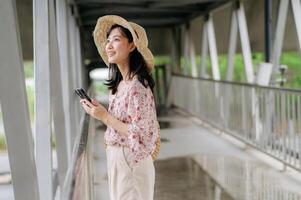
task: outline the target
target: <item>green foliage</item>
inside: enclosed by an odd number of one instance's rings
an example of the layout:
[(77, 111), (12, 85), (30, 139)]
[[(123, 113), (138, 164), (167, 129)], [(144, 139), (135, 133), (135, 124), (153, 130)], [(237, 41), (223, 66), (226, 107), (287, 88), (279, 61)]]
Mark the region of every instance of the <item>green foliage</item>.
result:
[(31, 61), (24, 61), (24, 68), (25, 78), (32, 78), (34, 77), (34, 73), (33, 62)]
[(31, 121), (35, 120), (34, 119), (34, 86), (28, 85), (26, 85), (26, 90), (27, 94), (28, 104), (29, 112)]
[(100, 81), (94, 81), (93, 84), (94, 90), (95, 88), (95, 93), (100, 95), (104, 95), (108, 94), (108, 90), (106, 85), (104, 85), (104, 82)]
[(6, 150), (6, 146), (5, 137), (2, 132), (1, 134), (0, 132), (0, 151), (2, 151)]
[[(280, 63), (283, 65), (287, 65), (288, 69), (284, 77), (287, 81), (284, 86), (287, 88), (301, 89), (301, 58), (297, 52), (284, 52), (281, 57)], [(244, 65), (242, 54), (236, 54), (234, 57), (234, 64), (233, 81), (240, 82), (245, 82), (246, 78), (245, 76)], [(222, 81), (225, 80), (227, 71), (227, 59), (228, 55), (224, 54), (225, 55), (219, 55), (218, 62)], [(252, 53), (252, 60), (254, 72), (256, 72), (257, 65), (262, 62), (264, 62), (264, 53)], [(185, 60), (182, 56), (181, 61), (181, 69), (183, 73), (191, 74), (191, 66), (190, 61)], [(212, 69), (209, 54), (206, 61), (206, 70), (209, 77), (212, 77)], [(162, 57), (156, 57), (155, 62), (162, 64), (162, 62), (170, 63), (170, 59)], [(200, 56), (196, 56), (196, 61), (197, 69), (198, 71), (201, 65), (201, 60)]]
[(154, 63), (155, 65), (170, 64), (171, 62), (171, 58), (168, 56), (156, 56), (154, 59)]
[(285, 87), (290, 88), (301, 89), (301, 59), (298, 53), (296, 52), (290, 52), (282, 54), (280, 62), (281, 64), (289, 66), (288, 67), (288, 69), (285, 75), (285, 77), (287, 80), (286, 84), (285, 82)]

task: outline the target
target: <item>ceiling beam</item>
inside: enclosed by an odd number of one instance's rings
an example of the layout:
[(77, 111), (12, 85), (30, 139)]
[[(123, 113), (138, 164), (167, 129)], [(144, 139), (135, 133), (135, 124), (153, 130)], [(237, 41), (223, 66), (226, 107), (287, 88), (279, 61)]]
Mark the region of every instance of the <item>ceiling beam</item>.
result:
[(164, 1), (153, 2), (151, 5), (151, 7), (155, 8), (160, 7), (162, 8), (167, 7), (177, 7), (182, 6), (195, 5), (202, 6), (202, 3), (205, 6), (209, 4), (215, 3), (217, 2), (221, 2), (225, 0), (166, 0)]
[(116, 14), (124, 15), (125, 14), (139, 14), (150, 13), (154, 15), (159, 15), (166, 14), (175, 15), (188, 14), (192, 12), (198, 12), (201, 10), (198, 8), (184, 8), (186, 7), (171, 9), (151, 8), (137, 8), (129, 7), (125, 9), (124, 7), (107, 7), (99, 8), (87, 9), (80, 7), (80, 15), (83, 17), (93, 16), (97, 16), (115, 13)]
[[(173, 17), (168, 17), (170, 18), (159, 19), (161, 20), (155, 19), (144, 19), (138, 18), (134, 19), (126, 19), (128, 20), (136, 23), (144, 27), (162, 26), (166, 25), (167, 26), (171, 26), (177, 24), (183, 23), (183, 18)], [(84, 21), (83, 26), (95, 26), (97, 22), (97, 20), (90, 20), (88, 21)]]

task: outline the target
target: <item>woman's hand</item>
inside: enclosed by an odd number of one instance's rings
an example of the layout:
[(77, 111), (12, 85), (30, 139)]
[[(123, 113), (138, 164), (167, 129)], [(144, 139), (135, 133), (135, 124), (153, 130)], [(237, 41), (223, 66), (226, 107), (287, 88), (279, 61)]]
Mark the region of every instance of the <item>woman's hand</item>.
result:
[(94, 99), (92, 99), (92, 103), (85, 99), (81, 99), (80, 101), (82, 105), (82, 106), (87, 113), (91, 116), (97, 119), (102, 121), (103, 123), (106, 118), (107, 118), (108, 112), (104, 106), (99, 103)]

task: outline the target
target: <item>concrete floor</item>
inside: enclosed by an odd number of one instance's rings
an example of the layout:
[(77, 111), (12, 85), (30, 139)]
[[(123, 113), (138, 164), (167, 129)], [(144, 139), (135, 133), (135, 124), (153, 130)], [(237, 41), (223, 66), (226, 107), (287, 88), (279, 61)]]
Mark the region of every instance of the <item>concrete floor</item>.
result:
[[(301, 199), (301, 181), (293, 178), (286, 173), (280, 172), (277, 168), (277, 163), (267, 162), (268, 159), (263, 160), (251, 150), (244, 150), (230, 141), (227, 137), (216, 134), (214, 130), (207, 128), (196, 123), (194, 119), (189, 116), (172, 110), (167, 116), (158, 118), (162, 122), (161, 129), (161, 134), (162, 142), (160, 155), (158, 159), (155, 163), (156, 173), (155, 200), (191, 200), (195, 199), (206, 200), (228, 200), (232, 199), (251, 200), (290, 200)], [(95, 140), (94, 187), (95, 200), (109, 200), (107, 183), (106, 168), (106, 160), (103, 145), (103, 128), (98, 127)], [(296, 176), (301, 176), (297, 172)]]

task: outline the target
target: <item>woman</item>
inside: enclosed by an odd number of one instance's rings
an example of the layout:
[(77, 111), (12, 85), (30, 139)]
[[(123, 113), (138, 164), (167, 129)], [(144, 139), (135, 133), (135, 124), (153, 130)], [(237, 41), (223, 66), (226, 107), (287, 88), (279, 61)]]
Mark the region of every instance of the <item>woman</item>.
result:
[(107, 125), (107, 129), (105, 133), (105, 139), (107, 159), (109, 190), (111, 200), (152, 200), (154, 193), (155, 171), (151, 155), (155, 148), (155, 143), (158, 136), (156, 109), (153, 95), (154, 81), (150, 74), (154, 66), (152, 53), (148, 48), (148, 43), (147, 36), (143, 28), (135, 23), (129, 22), (118, 16), (112, 15), (109, 15), (99, 18), (93, 34), (95, 43), (103, 60), (109, 68), (110, 72), (110, 77), (107, 84), (110, 91), (108, 111), (100, 104), (93, 99), (92, 104), (86, 100), (81, 100), (82, 105), (86, 112), (95, 118), (100, 120)]

